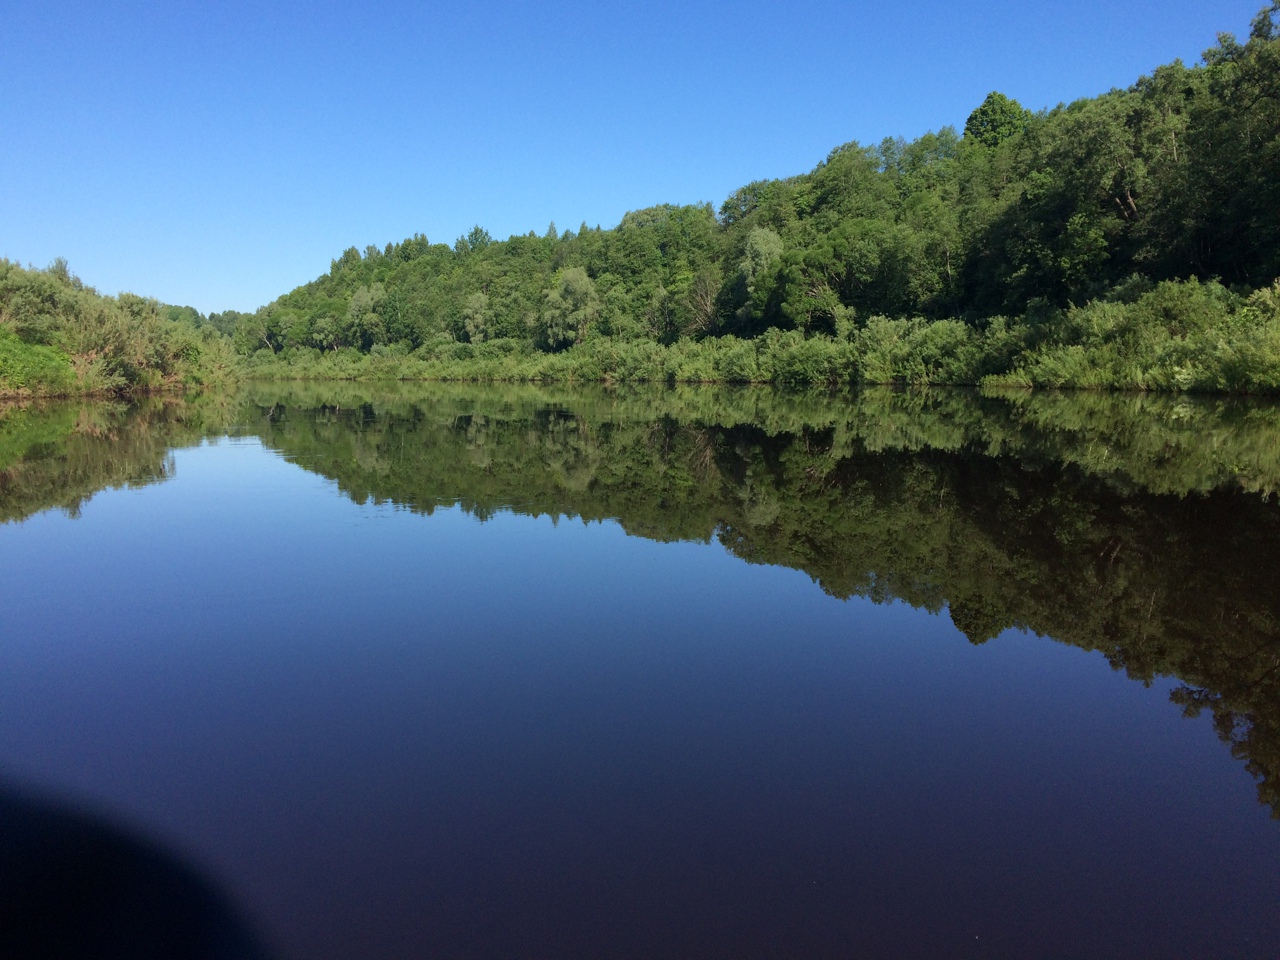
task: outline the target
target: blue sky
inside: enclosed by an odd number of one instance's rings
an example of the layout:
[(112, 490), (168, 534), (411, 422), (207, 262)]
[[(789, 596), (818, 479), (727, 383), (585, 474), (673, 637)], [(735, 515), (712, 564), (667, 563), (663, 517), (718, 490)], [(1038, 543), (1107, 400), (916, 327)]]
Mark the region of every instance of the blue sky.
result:
[(160, 2), (126, 4), (11, 0), (0, 19), (0, 256), (41, 266), (62, 255), (85, 281), (108, 293), (129, 290), (203, 310), (251, 309), (324, 272), (345, 247), (398, 240), (418, 232), (449, 244), (477, 222), (498, 238), (535, 229), (615, 224), (627, 210), (662, 202), (720, 201), (745, 182), (810, 170), (837, 143), (915, 135), (963, 120), (993, 88), (1036, 110), (1129, 83), (1174, 57), (1193, 63), (1221, 30), (1243, 36), (1263, 0), (1081, 0), (1075, 3), (981, 2), (793, 2), (607, 4), (562, 2), (489, 4)]

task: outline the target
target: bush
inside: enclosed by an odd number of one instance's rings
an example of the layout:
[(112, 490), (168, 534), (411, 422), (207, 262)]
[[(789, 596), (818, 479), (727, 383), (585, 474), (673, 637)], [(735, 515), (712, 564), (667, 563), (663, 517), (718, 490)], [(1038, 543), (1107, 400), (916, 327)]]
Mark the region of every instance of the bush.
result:
[(0, 395), (15, 394), (60, 395), (76, 392), (77, 380), (69, 358), (63, 353), (51, 347), (23, 342), (15, 335), (0, 328)]
[(353, 350), (260, 352), (247, 361), (251, 375), (286, 378), (491, 380), (553, 382), (768, 382), (799, 385), (861, 384), (964, 385), (1254, 392), (1280, 392), (1280, 285), (1258, 292), (1245, 301), (1215, 283), (1184, 282), (1153, 285), (1130, 281), (1116, 295), (1062, 311), (1038, 303), (1017, 321), (995, 316), (980, 327), (952, 319), (936, 320), (872, 317), (845, 338), (771, 329), (751, 340), (731, 336), (678, 340), (666, 346), (653, 341), (605, 336), (598, 332), (560, 353), (542, 352), (517, 339), (498, 339), (471, 345), (440, 335), (407, 355), (398, 347), (376, 348), (366, 355)]
[[(0, 260), (0, 327), (12, 342), (6, 347), (7, 383), (16, 384), (21, 377), (26, 392), (53, 392), (144, 391), (192, 383), (221, 382), (235, 377), (239, 365), (215, 330), (198, 331), (193, 325), (170, 318), (170, 311), (155, 301), (126, 293), (108, 298), (83, 285), (59, 260), (46, 271), (24, 269), (6, 260)], [(15, 343), (31, 348), (54, 349), (54, 355), (18, 348)], [(68, 385), (60, 367), (70, 365), (72, 383)]]

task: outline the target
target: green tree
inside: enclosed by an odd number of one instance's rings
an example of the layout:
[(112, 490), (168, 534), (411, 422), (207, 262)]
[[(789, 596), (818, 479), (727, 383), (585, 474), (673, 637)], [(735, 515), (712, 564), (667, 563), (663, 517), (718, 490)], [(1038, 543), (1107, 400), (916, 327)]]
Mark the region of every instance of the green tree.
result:
[(562, 350), (585, 338), (590, 327), (600, 318), (601, 302), (594, 283), (582, 267), (571, 267), (561, 271), (554, 287), (547, 293), (534, 336), (543, 349), (554, 351)]
[(490, 323), (490, 301), (488, 295), (482, 291), (469, 295), (463, 310), (464, 325), (468, 341), (472, 343), (480, 343), (488, 338)]
[(1025, 129), (1031, 115), (1017, 101), (993, 90), (969, 116), (965, 125), (965, 137), (989, 147), (996, 147), (1002, 142)]

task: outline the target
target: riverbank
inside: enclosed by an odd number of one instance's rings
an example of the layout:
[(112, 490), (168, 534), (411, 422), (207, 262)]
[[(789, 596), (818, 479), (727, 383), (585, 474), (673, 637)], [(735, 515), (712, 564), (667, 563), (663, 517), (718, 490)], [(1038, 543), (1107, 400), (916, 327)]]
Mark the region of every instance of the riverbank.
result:
[(771, 329), (751, 340), (728, 336), (666, 343), (596, 336), (560, 352), (542, 352), (515, 338), (474, 343), (437, 340), (410, 352), (405, 346), (376, 346), (370, 352), (292, 348), (259, 351), (244, 359), (244, 375), (256, 379), (301, 380), (426, 380), (496, 382), (601, 382), (764, 383), (794, 385), (935, 385), (1254, 394), (1280, 393), (1280, 284), (1239, 299), (1215, 283), (1165, 283), (1130, 302), (1098, 301), (1046, 317), (996, 318), (979, 327), (954, 320), (872, 318), (837, 337)]

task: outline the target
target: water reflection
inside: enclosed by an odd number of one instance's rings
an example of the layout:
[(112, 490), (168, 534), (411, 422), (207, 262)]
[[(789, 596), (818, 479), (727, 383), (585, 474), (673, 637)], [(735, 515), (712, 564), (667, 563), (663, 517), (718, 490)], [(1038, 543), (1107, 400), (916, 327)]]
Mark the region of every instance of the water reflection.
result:
[(72, 514), (98, 489), (161, 482), (172, 473), (172, 450), (210, 437), (252, 435), (287, 459), (336, 482), (344, 495), (424, 513), (455, 503), (482, 519), (501, 512), (616, 520), (631, 535), (662, 541), (718, 541), (742, 560), (801, 569), (831, 596), (902, 600), (949, 617), (976, 644), (1017, 626), (1106, 656), (1113, 665), (1143, 683), (1163, 674), (1180, 682), (1171, 695), (1190, 716), (1208, 710), (1220, 736), (1258, 781), (1259, 798), (1280, 816), (1280, 608), (1274, 572), (1280, 568), (1280, 409), (1273, 405), (1142, 396), (865, 392), (852, 397), (723, 388), (629, 391), (423, 385), (254, 384), (238, 395), (124, 404), (73, 404), (10, 408), (0, 413), (0, 520), (13, 521), (55, 506)]

